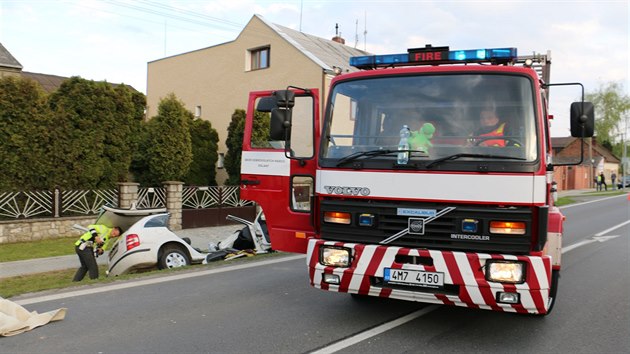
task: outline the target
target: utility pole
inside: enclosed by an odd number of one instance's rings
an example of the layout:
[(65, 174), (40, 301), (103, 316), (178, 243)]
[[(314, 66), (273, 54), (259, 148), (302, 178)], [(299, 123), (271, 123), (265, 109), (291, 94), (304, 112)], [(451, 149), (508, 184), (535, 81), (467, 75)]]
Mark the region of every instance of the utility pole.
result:
[(626, 179), (628, 174), (627, 165), (627, 147), (626, 145), (628, 129), (628, 115), (626, 112), (624, 119), (625, 124), (625, 128), (622, 135), (622, 174), (621, 178), (622, 190), (625, 190)]

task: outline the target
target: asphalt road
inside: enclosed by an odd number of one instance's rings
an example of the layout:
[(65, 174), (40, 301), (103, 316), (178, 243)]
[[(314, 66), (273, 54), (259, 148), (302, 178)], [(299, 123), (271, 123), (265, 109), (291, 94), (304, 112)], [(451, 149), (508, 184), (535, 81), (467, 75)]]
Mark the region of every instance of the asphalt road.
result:
[(630, 347), (630, 307), (627, 302), (630, 286), (630, 262), (628, 257), (630, 237), (630, 204), (624, 195), (584, 204), (562, 208), (566, 216), (563, 262), (558, 298), (553, 313), (548, 316), (528, 316), (370, 298), (358, 301), (345, 294), (328, 293), (309, 287), (304, 257), (293, 256), (215, 270), (198, 270), (169, 276), (97, 287), (82, 287), (67, 293), (51, 293), (43, 296), (18, 300), (28, 309), (43, 312), (61, 307), (69, 308), (66, 319), (17, 336), (0, 339), (0, 352), (5, 353), (48, 353), (52, 352), (119, 353), (153, 352), (274, 353), (333, 352), (339, 349), (346, 353), (499, 352), (567, 352), (580, 353), (627, 352)]

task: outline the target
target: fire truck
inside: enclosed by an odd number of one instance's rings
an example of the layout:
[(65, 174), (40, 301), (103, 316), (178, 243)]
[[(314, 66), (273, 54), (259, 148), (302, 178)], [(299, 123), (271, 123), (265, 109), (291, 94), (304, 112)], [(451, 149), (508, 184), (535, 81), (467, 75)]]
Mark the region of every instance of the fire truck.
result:
[[(361, 70), (339, 75), (332, 79), (320, 121), (320, 92), (316, 89), (294, 87), (250, 93), (245, 128), (241, 166), (241, 198), (255, 201), (264, 211), (273, 249), (306, 254), (310, 285), (323, 290), (348, 293), (355, 297), (373, 296), (515, 313), (545, 315), (552, 310), (557, 292), (561, 266), (563, 216), (552, 198), (552, 177), (554, 165), (550, 140), (549, 87), (556, 85), (578, 85), (583, 99), (570, 105), (571, 135), (582, 138), (593, 136), (594, 122), (593, 104), (584, 101), (584, 87), (578, 83), (549, 83), (550, 53), (518, 56), (516, 48), (457, 50), (429, 45), (399, 54), (352, 57), (349, 64)], [(500, 121), (489, 129), (483, 122), (488, 114)]]

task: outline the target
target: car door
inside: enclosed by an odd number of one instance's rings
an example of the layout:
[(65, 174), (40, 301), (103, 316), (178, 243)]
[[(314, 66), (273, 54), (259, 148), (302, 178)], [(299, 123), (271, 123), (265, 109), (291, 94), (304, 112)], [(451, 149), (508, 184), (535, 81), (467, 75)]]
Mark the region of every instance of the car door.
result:
[(286, 131), (285, 139), (272, 140), (269, 134), (271, 115), (270, 109), (260, 109), (261, 102), (273, 98), (277, 91), (268, 91), (254, 92), (250, 94), (244, 133), (241, 167), (241, 181), (240, 190), (242, 199), (255, 201), (264, 211), (273, 250), (302, 253), (306, 252), (307, 239), (316, 235), (313, 220), (314, 205), (313, 200), (315, 183), (317, 140), (319, 133), (319, 109), (318, 90), (312, 90), (293, 90), (295, 97), (294, 105), (290, 108), (291, 114), (290, 125)]

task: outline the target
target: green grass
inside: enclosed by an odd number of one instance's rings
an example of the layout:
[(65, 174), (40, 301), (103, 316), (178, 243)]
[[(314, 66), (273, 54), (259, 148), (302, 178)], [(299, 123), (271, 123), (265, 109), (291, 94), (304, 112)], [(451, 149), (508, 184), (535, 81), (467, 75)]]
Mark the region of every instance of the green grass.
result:
[(573, 199), (569, 197), (559, 197), (555, 203), (554, 204), (554, 205), (559, 207), (575, 203), (576, 201)]
[(74, 242), (79, 238), (75, 237), (64, 237), (66, 238), (50, 239), (36, 241), (0, 244), (0, 262), (6, 262), (30, 259), (70, 255), (75, 253), (74, 248)]
[(56, 289), (63, 289), (82, 285), (112, 283), (113, 282), (144, 277), (167, 275), (174, 272), (207, 269), (216, 268), (236, 264), (275, 257), (286, 254), (275, 252), (274, 253), (258, 255), (254, 257), (244, 257), (228, 261), (218, 261), (203, 265), (194, 265), (187, 267), (163, 270), (150, 270), (137, 273), (125, 274), (115, 277), (105, 277), (106, 266), (99, 266), (99, 278), (92, 280), (86, 275), (83, 281), (79, 282), (71, 282), (76, 271), (76, 268), (26, 275), (3, 278), (0, 279), (0, 297), (7, 298), (23, 294)]
[(628, 192), (627, 188), (624, 192), (624, 190), (618, 190), (600, 191), (587, 192), (583, 194), (585, 195), (592, 196), (612, 196), (624, 194), (628, 193)]

